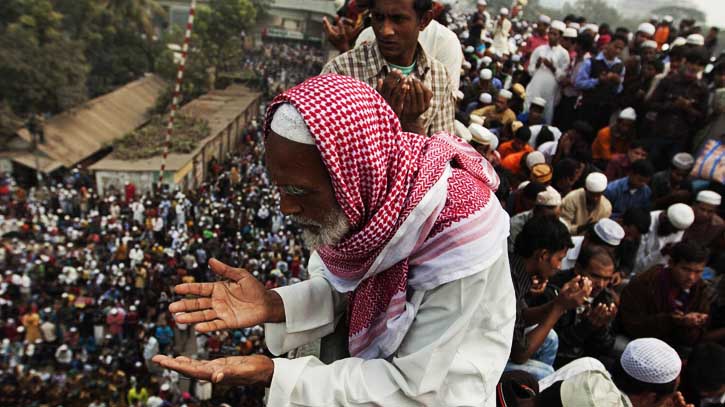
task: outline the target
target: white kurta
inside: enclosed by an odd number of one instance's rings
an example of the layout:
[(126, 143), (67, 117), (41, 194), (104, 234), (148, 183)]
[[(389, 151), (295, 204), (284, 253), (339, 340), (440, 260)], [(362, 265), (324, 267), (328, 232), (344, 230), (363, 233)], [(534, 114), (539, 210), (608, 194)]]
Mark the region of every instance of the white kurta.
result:
[[(559, 99), (559, 81), (566, 76), (568, 67), (570, 62), (568, 51), (559, 45), (552, 47), (548, 44), (537, 47), (534, 51), (531, 56), (528, 68), (529, 74), (533, 77), (526, 89), (526, 93), (525, 110), (528, 111), (532, 99), (536, 97), (543, 97), (546, 101), (546, 105), (544, 109), (544, 117), (547, 124), (552, 123), (555, 107)], [(542, 64), (537, 69), (537, 64), (540, 58), (550, 59), (555, 69), (553, 72), (550, 68)]]
[(634, 272), (636, 274), (643, 272), (657, 265), (663, 265), (667, 264), (668, 256), (664, 256), (661, 252), (664, 247), (671, 243), (673, 244), (681, 241), (685, 231), (681, 231), (665, 236), (659, 236), (657, 233), (660, 223), (660, 215), (662, 211), (651, 211), (651, 225), (648, 233), (641, 236), (640, 245), (638, 249)]
[[(503, 254), (490, 266), (471, 276), (448, 283), (429, 291), (413, 292), (410, 302), (417, 311), (414, 323), (392, 358), (367, 360), (351, 357), (326, 365), (316, 358), (310, 356), (297, 359), (274, 358), (275, 369), (267, 405), (343, 406), (374, 405), (397, 406), (419, 405), (440, 406), (495, 406), (495, 388), (509, 355), (515, 318), (515, 296), (510, 275), (508, 257), (504, 246)], [(344, 304), (325, 279), (314, 275), (310, 280), (276, 290), (285, 302), (286, 323), (265, 325), (267, 344), (273, 354), (279, 355), (333, 332), (336, 319), (345, 314)]]
[(512, 25), (509, 19), (505, 19), (501, 21), (497, 19), (494, 24), (493, 33), (493, 40), (491, 48), (492, 52), (497, 55), (510, 54), (509, 35)]

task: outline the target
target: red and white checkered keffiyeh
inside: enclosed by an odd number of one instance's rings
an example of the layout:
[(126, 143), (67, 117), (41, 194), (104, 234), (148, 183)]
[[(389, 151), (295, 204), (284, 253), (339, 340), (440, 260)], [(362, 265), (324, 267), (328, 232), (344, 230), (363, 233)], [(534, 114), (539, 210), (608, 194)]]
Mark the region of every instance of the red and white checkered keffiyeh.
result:
[(366, 358), (387, 357), (394, 353), (411, 325), (416, 311), (405, 299), (409, 290), (429, 290), (442, 284), (480, 272), (498, 258), (502, 251), (500, 242), (508, 236), (508, 219), (494, 195), (499, 180), (492, 166), (466, 142), (446, 133), (439, 133), (430, 138), (402, 131), (398, 118), (382, 97), (371, 87), (350, 77), (330, 74), (312, 78), (276, 97), (268, 108), (265, 129), (267, 133), (272, 115), (279, 103), (290, 103), (298, 110), (308, 126), (331, 178), (336, 198), (351, 225), (351, 232), (337, 246), (320, 248), (317, 254), (324, 267), (323, 274), (338, 292), (348, 292), (349, 348), (351, 355)]

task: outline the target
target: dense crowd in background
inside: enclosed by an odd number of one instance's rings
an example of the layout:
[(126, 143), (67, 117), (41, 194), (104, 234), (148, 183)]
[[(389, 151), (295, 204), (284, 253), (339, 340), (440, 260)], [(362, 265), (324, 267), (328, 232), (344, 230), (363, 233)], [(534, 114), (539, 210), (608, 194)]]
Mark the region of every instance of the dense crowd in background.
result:
[[(629, 339), (656, 336), (673, 346), (684, 359), (696, 354), (682, 386), (687, 396), (723, 404), (722, 348), (711, 344), (725, 344), (725, 281), (720, 253), (725, 244), (725, 222), (721, 219), (724, 170), (720, 166), (725, 125), (725, 58), (715, 55), (717, 30), (704, 31), (694, 20), (673, 21), (670, 16), (654, 17), (634, 30), (590, 22), (597, 16), (568, 16), (560, 22), (545, 16), (529, 16), (519, 1), (510, 9), (488, 10), (485, 0), (479, 0), (475, 12), (455, 12), (436, 3), (436, 30), (454, 33), (453, 42), (425, 48), (432, 58), (454, 49), (453, 73), (449, 56), (441, 56), (449, 81), (434, 89), (432, 95), (454, 106), (455, 117), (432, 120), (425, 132), (439, 125), (467, 141), (494, 165), (502, 181), (497, 196), (511, 216), (510, 256), (520, 309), (555, 304), (566, 311), (538, 328), (516, 324), (510, 367), (541, 379), (579, 357), (594, 357), (611, 371)], [(89, 176), (78, 168), (45, 188), (22, 188), (7, 174), (0, 181), (0, 269), (4, 272), (0, 289), (0, 405), (220, 405), (259, 405), (264, 391), (255, 387), (233, 388), (192, 381), (153, 365), (151, 356), (162, 353), (210, 359), (220, 355), (265, 353), (263, 327), (202, 335), (174, 320), (167, 310), (175, 284), (213, 279), (205, 264), (212, 258), (249, 270), (270, 289), (305, 279), (306, 255), (298, 230), (283, 217), (262, 162), (261, 131), (256, 122), (245, 129), (243, 145), (223, 162), (209, 162), (207, 183), (194, 192), (163, 189), (154, 195), (140, 194), (132, 183), (99, 197)], [(319, 48), (269, 42), (245, 56), (241, 68), (254, 72), (266, 98), (321, 72), (326, 61)], [(369, 11), (350, 0), (342, 10), (335, 26), (325, 22), (330, 42), (343, 52), (355, 47), (355, 40), (370, 21)], [(539, 266), (564, 270), (545, 279), (530, 279), (524, 274), (538, 243), (564, 255)]]

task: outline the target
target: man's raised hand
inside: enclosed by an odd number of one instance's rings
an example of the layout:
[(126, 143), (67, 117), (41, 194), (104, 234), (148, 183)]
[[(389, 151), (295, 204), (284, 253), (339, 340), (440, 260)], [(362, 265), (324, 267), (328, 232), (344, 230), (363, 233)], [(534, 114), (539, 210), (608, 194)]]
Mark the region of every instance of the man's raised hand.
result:
[(213, 258), (209, 263), (211, 270), (216, 274), (225, 278), (225, 281), (202, 283), (188, 283), (177, 285), (175, 289), (176, 294), (196, 296), (196, 298), (183, 299), (170, 304), (169, 311), (174, 314), (177, 322), (185, 324), (196, 324), (196, 330), (200, 332), (209, 332), (218, 330), (237, 329), (253, 326), (267, 322), (284, 322), (284, 307), (280, 297), (276, 292), (267, 289), (249, 273), (245, 270), (228, 266)]

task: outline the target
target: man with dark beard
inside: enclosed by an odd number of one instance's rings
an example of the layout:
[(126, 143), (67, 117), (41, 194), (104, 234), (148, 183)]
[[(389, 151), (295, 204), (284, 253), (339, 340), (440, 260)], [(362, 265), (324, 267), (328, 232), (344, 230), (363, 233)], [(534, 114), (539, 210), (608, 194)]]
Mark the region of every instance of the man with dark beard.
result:
[(329, 365), (312, 356), (292, 360), (259, 355), (202, 361), (156, 356), (154, 362), (197, 379), (233, 385), (263, 384), (270, 386), (269, 405), (491, 405), (495, 399), (495, 387), (505, 367), (511, 345), (516, 308), (506, 249), (508, 217), (493, 194), (499, 182), (493, 167), (465, 142), (444, 132), (429, 137), (403, 132), (395, 113), (374, 89), (350, 77), (326, 74), (309, 80), (277, 97), (269, 106), (265, 125), (267, 169), (281, 191), (281, 211), (301, 222), (314, 251), (309, 262), (310, 280), (269, 291), (246, 271), (211, 260), (211, 270), (231, 281), (177, 285), (176, 294), (198, 296), (174, 302), (169, 308), (179, 323), (195, 324), (199, 332), (242, 328), (265, 323), (266, 344), (274, 355), (280, 355), (342, 329), (350, 357), (340, 358)]

